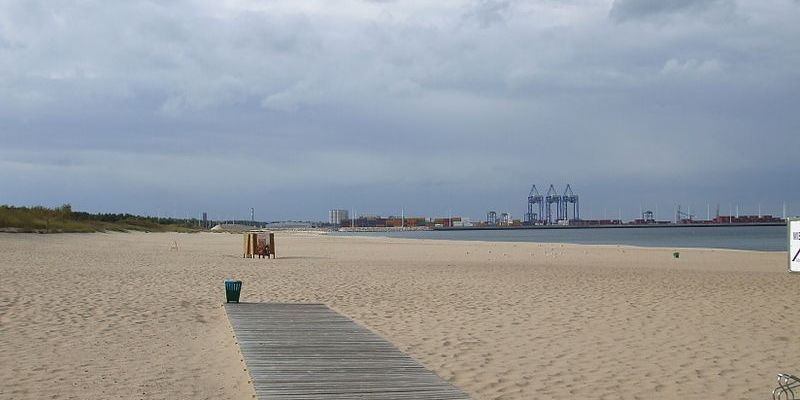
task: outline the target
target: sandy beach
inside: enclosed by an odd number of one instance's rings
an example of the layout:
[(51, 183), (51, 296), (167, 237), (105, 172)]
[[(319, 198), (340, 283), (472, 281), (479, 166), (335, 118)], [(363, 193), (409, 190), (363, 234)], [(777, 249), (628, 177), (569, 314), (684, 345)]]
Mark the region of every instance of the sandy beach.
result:
[(241, 235), (221, 234), (131, 233), (38, 235), (0, 233), (0, 399), (251, 399), (254, 394), (221, 306), (224, 300), (222, 281), (229, 276), (244, 280), (242, 301), (322, 302), (377, 333), (476, 399), (590, 398), (605, 399), (769, 398), (777, 372), (800, 373), (800, 319), (797, 315), (800, 275), (787, 273), (785, 253), (695, 249), (681, 249), (680, 259), (672, 258), (673, 249), (524, 243), (468, 242), (337, 237), (323, 234), (276, 233), (278, 260), (241, 259)]

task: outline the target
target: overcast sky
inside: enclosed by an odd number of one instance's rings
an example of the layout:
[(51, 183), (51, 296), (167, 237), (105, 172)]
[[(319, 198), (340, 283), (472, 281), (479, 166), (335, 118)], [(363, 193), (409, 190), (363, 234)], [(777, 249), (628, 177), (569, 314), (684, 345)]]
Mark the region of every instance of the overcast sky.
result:
[(471, 1), (364, 0), (338, 1), (124, 1), (0, 0), (0, 204), (52, 206), (70, 202), (77, 210), (189, 216), (207, 210), (212, 218), (249, 218), (249, 207), (255, 207), (258, 220), (326, 219), (329, 208), (356, 209), (358, 213), (422, 215), (462, 215), (481, 218), (489, 208), (522, 217), (531, 183), (545, 191), (551, 182), (561, 190), (569, 182), (581, 199), (583, 217), (635, 217), (641, 207), (659, 210), (661, 218), (671, 218), (678, 202), (704, 216), (719, 203), (723, 214), (739, 203), (742, 213), (769, 212), (780, 216), (784, 201), (793, 215), (800, 213), (800, 0), (621, 0)]

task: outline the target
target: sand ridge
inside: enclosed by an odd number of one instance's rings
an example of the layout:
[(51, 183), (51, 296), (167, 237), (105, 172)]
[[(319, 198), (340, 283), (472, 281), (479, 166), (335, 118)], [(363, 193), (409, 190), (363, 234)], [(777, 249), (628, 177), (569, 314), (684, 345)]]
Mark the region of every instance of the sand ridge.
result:
[[(48, 235), (0, 234), (0, 382), (0, 398), (252, 398), (252, 392), (224, 316), (222, 279), (232, 276), (244, 280), (243, 301), (322, 302), (363, 324), (477, 399), (584, 398), (766, 398), (774, 385), (776, 372), (800, 371), (800, 344), (793, 333), (800, 331), (800, 319), (790, 317), (796, 307), (800, 276), (786, 273), (785, 253), (682, 249), (680, 259), (672, 259), (672, 249), (527, 243), (471, 242), (360, 238), (277, 233), (278, 260), (241, 259), (239, 234), (112, 234)], [(170, 250), (172, 240), (179, 244), (179, 251)]]

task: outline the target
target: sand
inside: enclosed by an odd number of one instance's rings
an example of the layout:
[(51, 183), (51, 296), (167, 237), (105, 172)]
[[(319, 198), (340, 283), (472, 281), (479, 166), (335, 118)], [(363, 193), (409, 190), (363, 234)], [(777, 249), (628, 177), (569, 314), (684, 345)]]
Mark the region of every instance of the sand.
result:
[(241, 259), (241, 235), (221, 234), (127, 233), (38, 235), (0, 233), (0, 399), (79, 399), (250, 399), (254, 395), (224, 313), (222, 279), (232, 276), (244, 280), (242, 301), (322, 302), (373, 330), (476, 399), (590, 398), (597, 399), (769, 398), (777, 372), (800, 373), (800, 274), (787, 274), (785, 253), (682, 249), (679, 260), (671, 258), (672, 249), (521, 243), (466, 242), (337, 237), (279, 232), (276, 237), (279, 260)]

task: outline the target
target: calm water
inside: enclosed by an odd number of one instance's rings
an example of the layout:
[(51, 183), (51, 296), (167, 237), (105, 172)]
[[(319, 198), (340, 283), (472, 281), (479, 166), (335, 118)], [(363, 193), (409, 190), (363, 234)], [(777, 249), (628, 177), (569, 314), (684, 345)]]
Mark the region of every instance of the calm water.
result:
[(337, 232), (336, 235), (359, 236), (378, 236), (400, 238), (414, 238), (452, 240), (468, 240), (522, 242), (575, 243), (577, 244), (614, 244), (651, 247), (689, 247), (773, 251), (787, 251), (787, 228), (783, 226), (738, 226), (736, 227), (682, 227), (660, 228), (606, 228), (584, 229), (550, 229), (446, 231), (419, 231), (348, 233)]

